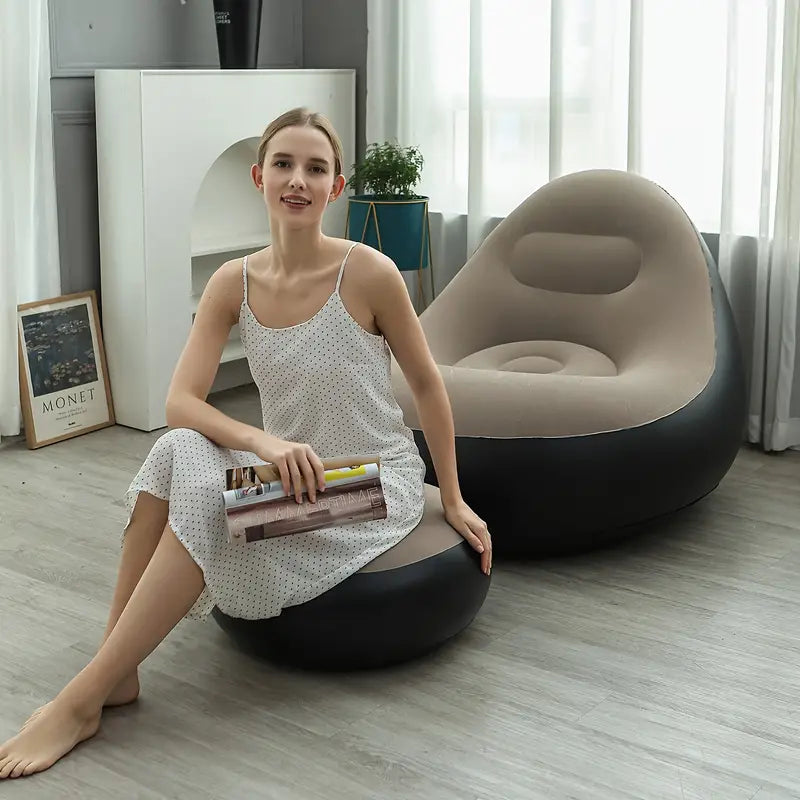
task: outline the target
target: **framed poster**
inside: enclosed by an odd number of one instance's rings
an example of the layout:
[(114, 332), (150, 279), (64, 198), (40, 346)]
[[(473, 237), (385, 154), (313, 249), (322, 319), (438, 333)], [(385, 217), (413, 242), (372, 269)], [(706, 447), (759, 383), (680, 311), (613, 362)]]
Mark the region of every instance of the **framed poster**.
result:
[(22, 410), (28, 447), (33, 449), (115, 424), (115, 420), (97, 307), (96, 294), (94, 290), (18, 305), (19, 372)]

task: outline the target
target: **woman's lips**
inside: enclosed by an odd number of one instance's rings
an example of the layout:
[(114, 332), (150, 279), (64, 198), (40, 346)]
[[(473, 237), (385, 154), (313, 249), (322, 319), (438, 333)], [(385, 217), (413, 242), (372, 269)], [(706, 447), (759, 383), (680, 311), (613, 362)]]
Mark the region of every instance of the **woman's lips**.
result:
[(304, 198), (298, 197), (293, 197), (290, 196), (286, 197), (282, 197), (281, 200), (284, 204), (291, 208), (296, 209), (301, 209), (307, 207), (311, 201)]

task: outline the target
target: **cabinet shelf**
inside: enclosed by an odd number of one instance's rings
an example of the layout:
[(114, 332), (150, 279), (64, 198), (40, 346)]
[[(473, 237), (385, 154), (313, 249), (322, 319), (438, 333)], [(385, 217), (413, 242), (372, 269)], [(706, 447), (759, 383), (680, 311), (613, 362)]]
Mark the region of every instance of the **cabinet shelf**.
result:
[(194, 258), (225, 253), (235, 253), (245, 251), (257, 250), (265, 247), (270, 244), (269, 240), (263, 234), (242, 238), (235, 241), (221, 242), (200, 242), (192, 247), (191, 256)]
[(227, 363), (245, 358), (244, 348), (241, 340), (237, 339), (228, 341), (223, 351), (220, 361), (220, 363)]

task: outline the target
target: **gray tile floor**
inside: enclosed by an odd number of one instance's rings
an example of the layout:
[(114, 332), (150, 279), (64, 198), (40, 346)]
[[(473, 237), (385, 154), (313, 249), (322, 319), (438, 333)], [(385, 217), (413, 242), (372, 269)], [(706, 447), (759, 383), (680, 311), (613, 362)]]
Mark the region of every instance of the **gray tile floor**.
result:
[[(236, 652), (214, 623), (182, 622), (142, 669), (143, 696), (137, 705), (107, 712), (100, 733), (44, 774), (1, 785), (2, 797), (53, 800), (60, 798), (274, 798), (278, 800), (353, 799), (499, 800), (662, 800), (789, 800), (800, 795), (800, 452), (770, 456), (745, 447), (716, 493), (643, 537), (600, 553), (530, 564), (496, 562), (488, 601), (470, 629), (451, 645), (420, 662), (370, 674), (318, 675), (281, 670)], [(93, 654), (103, 627), (116, 569), (124, 490), (157, 436), (116, 427), (35, 451), (17, 445), (0, 450), (0, 739), (12, 735), (34, 707), (50, 699)], [(232, 415), (258, 424), (257, 398), (252, 388), (219, 394), (215, 402)]]

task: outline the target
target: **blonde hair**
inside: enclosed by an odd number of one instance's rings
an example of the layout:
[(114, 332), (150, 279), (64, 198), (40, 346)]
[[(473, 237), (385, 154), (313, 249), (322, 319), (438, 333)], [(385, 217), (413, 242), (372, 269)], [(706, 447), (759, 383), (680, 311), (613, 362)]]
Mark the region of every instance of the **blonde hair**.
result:
[(287, 127), (298, 126), (308, 126), (317, 128), (327, 137), (333, 150), (335, 175), (343, 174), (343, 150), (341, 141), (330, 120), (324, 115), (318, 112), (312, 112), (304, 107), (298, 107), (283, 113), (269, 124), (264, 131), (260, 140), (257, 153), (258, 165), (262, 167), (269, 141), (281, 130)]

